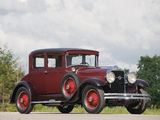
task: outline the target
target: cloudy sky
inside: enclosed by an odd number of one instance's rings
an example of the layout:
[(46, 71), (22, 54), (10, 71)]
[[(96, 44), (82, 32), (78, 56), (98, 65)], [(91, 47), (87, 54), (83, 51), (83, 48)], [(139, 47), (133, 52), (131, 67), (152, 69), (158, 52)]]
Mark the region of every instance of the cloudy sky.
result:
[(107, 65), (117, 65), (123, 68), (127, 68), (132, 71), (136, 71), (138, 62), (140, 56), (144, 56), (148, 55), (152, 57), (156, 54), (160, 56), (160, 0), (0, 0), (0, 47), (4, 47), (4, 44), (8, 44), (8, 47), (13, 50), (14, 55), (21, 57), (21, 63), (24, 68), (28, 68), (28, 54), (32, 51), (36, 49), (45, 48), (60, 48), (64, 47), (81, 48), (92, 49), (100, 51), (100, 65), (106, 66)]

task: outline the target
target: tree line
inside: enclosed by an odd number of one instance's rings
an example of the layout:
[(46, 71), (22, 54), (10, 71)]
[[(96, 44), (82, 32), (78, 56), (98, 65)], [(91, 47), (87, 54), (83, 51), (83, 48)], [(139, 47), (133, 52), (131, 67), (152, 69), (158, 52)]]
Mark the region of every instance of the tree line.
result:
[(22, 72), (22, 68), (19, 64), (19, 59), (20, 59), (19, 57), (15, 58), (14, 57), (14, 56), (11, 50), (9, 49), (8, 48), (6, 44), (2, 49), (0, 46), (0, 104), (1, 102), (3, 106), (4, 104), (5, 103), (9, 101), (9, 98), (12, 93), (15, 86), (20, 80), (20, 79), (24, 74), (23, 70)]
[(151, 96), (151, 101), (149, 102), (149, 106), (152, 107), (152, 106), (158, 108), (160, 108), (160, 56), (154, 55), (156, 56), (150, 57), (146, 55), (147, 56), (141, 56), (138, 64), (138, 68), (139, 70), (137, 72), (137, 78), (142, 79), (149, 83), (150, 87), (146, 89), (147, 91)]
[[(12, 93), (13, 90), (15, 86), (20, 80), (24, 74), (24, 72), (19, 64), (19, 56), (18, 58), (14, 58), (14, 54), (13, 54), (12, 50), (8, 49), (9, 48), (5, 45), (2, 49), (0, 46), (0, 103), (3, 104), (4, 104), (9, 101), (9, 97)], [(151, 106), (155, 107), (160, 108), (160, 56), (154, 55), (156, 56), (150, 57), (146, 55), (147, 56), (141, 56), (139, 61), (138, 62), (138, 71), (136, 72), (137, 76), (137, 78), (142, 79), (149, 83), (150, 87), (146, 89), (147, 91), (151, 96), (151, 100), (149, 103), (150, 108)], [(129, 72), (129, 69), (125, 69), (125, 72)]]

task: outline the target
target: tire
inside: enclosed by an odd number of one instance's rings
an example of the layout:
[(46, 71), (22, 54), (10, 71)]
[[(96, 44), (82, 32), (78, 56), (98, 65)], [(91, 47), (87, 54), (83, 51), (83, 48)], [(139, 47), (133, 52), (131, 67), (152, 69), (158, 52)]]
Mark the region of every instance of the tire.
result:
[[(134, 103), (131, 104), (126, 107), (127, 110), (132, 114), (142, 114), (146, 109), (148, 105), (148, 100), (141, 99), (143, 100), (138, 100), (138, 102)], [(140, 93), (143, 94), (147, 94), (147, 92), (145, 90), (141, 89), (140, 88)]]
[(62, 113), (69, 113), (73, 110), (74, 106), (75, 105), (71, 105), (67, 106), (57, 106), (58, 110)]
[(32, 103), (31, 105), (29, 93), (27, 89), (24, 87), (20, 87), (22, 88), (19, 88), (16, 94), (15, 100), (16, 102), (16, 106), (18, 111), (23, 114), (29, 114), (32, 110), (34, 106)]
[[(79, 79), (78, 75), (77, 75), (73, 73), (69, 73), (65, 74), (65, 75), (62, 80), (61, 85), (61, 90), (62, 94), (65, 99), (68, 99), (73, 95), (80, 83), (80, 79)], [(78, 90), (77, 92), (79, 92)]]
[(92, 85), (90, 85), (86, 87), (83, 92), (82, 97), (82, 102), (83, 106), (88, 113), (92, 113), (96, 114), (100, 113), (103, 109), (105, 105), (104, 94), (104, 92), (102, 88)]

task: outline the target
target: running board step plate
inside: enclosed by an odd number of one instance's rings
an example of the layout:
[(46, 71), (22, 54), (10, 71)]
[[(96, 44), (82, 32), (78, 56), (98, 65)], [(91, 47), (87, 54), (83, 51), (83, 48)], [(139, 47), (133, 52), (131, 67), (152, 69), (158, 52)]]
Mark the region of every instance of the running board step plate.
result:
[(30, 103), (35, 104), (61, 104), (62, 101), (56, 101), (53, 99), (52, 99), (48, 101), (33, 101)]

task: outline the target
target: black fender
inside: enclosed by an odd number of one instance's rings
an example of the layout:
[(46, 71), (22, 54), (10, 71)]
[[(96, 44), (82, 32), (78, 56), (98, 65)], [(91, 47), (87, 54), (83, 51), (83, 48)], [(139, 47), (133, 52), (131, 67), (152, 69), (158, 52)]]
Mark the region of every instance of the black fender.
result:
[[(103, 87), (106, 86), (105, 82), (99, 79), (95, 78), (89, 78), (87, 79), (86, 79), (80, 83), (80, 84), (73, 95), (71, 95), (73, 96), (64, 102), (65, 103), (69, 103), (67, 102), (71, 103), (76, 102), (81, 96), (83, 89), (86, 85), (92, 84), (99, 87)], [(79, 90), (80, 90), (80, 92), (76, 92)]]
[(15, 98), (17, 90), (21, 87), (24, 87), (28, 90), (31, 101), (37, 101), (38, 99), (37, 93), (33, 85), (28, 81), (20, 81), (15, 87), (11, 96), (10, 97), (10, 103), (15, 103)]
[(105, 82), (99, 79), (95, 78), (87, 78), (89, 79), (85, 79), (85, 80), (81, 82), (80, 86), (81, 86), (88, 83), (91, 84), (93, 84), (97, 86), (101, 86), (101, 87), (106, 85)]
[(137, 79), (135, 85), (141, 87), (145, 88), (146, 87), (150, 87), (148, 83), (147, 82), (143, 80)]
[(135, 83), (136, 84), (128, 84), (127, 87), (127, 93), (138, 93), (139, 88), (145, 88), (150, 87), (148, 83), (147, 82), (143, 80), (137, 79)]

